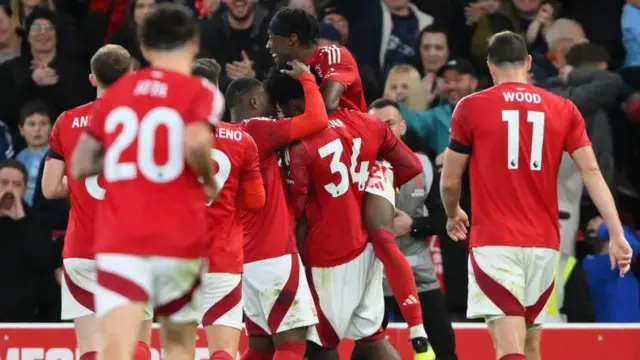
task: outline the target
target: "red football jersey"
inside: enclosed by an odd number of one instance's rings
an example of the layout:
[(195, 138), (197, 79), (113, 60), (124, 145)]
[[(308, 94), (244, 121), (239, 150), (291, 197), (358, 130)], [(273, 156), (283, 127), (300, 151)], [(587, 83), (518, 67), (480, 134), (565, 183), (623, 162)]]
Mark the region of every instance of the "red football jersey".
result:
[(211, 248), (209, 255), (209, 272), (241, 273), (243, 265), (243, 230), (237, 209), (239, 190), (242, 184), (260, 177), (257, 146), (250, 135), (232, 125), (221, 123), (217, 125), (215, 136), (215, 147), (212, 151), (212, 157), (217, 168), (215, 179), (220, 189), (216, 199), (209, 207), (208, 213)]
[(257, 212), (240, 210), (242, 223), (244, 231), (244, 262), (248, 263), (260, 260), (278, 257), (297, 252), (295, 243), (294, 220), (289, 207), (284, 187), (284, 180), (278, 150), (292, 141), (290, 133), (291, 119), (283, 119), (277, 120), (265, 118), (255, 118), (241, 122), (237, 125), (252, 136), (257, 146), (260, 160), (260, 170), (265, 187), (266, 199), (264, 208)]
[(290, 149), (290, 188), (293, 204), (299, 204), (297, 197), (306, 197), (304, 209), (308, 224), (308, 232), (304, 243), (303, 256), (306, 265), (316, 267), (328, 267), (343, 264), (357, 257), (365, 249), (368, 237), (366, 228), (362, 220), (362, 201), (369, 174), (369, 167), (373, 165), (377, 158), (383, 157), (397, 146), (398, 142), (388, 126), (377, 118), (362, 112), (340, 109), (329, 115), (329, 128), (323, 132), (304, 138), (301, 142)]
[(64, 241), (63, 258), (80, 258), (93, 259), (95, 254), (93, 249), (95, 232), (94, 227), (96, 209), (98, 202), (104, 198), (104, 190), (98, 183), (98, 176), (94, 176), (81, 180), (74, 179), (70, 174), (70, 158), (81, 134), (83, 133), (89, 122), (89, 115), (96, 104), (100, 102), (100, 98), (89, 103), (64, 112), (58, 118), (53, 128), (49, 141), (50, 150), (49, 157), (64, 161), (69, 191), (71, 206), (67, 228)]
[(148, 256), (162, 256), (184, 258), (197, 258), (206, 255), (206, 209), (203, 205), (206, 199), (197, 175), (189, 168), (185, 161), (183, 136), (186, 126), (193, 122), (208, 121), (213, 124), (218, 122), (224, 106), (224, 99), (216, 88), (205, 80), (162, 69), (148, 68), (124, 77), (112, 85), (93, 112), (88, 132), (104, 144), (104, 157), (103, 172), (105, 179), (105, 200), (99, 204), (96, 243), (96, 253), (121, 253)]
[(362, 82), (359, 73), (358, 67), (351, 53), (345, 47), (336, 45), (317, 47), (312, 57), (306, 61), (306, 65), (313, 66), (315, 71), (321, 77), (323, 82), (330, 81), (338, 81), (344, 86), (345, 90), (342, 95), (340, 100), (339, 107), (366, 112), (367, 108), (364, 96)]
[(470, 236), (471, 246), (500, 245), (510, 246), (559, 248), (557, 178), (563, 152), (571, 153), (577, 149), (590, 145), (583, 118), (573, 102), (531, 85), (519, 83), (505, 83), (466, 97), (455, 107), (451, 127), (451, 149), (460, 152), (470, 152), (470, 172), (472, 211), (473, 217)]

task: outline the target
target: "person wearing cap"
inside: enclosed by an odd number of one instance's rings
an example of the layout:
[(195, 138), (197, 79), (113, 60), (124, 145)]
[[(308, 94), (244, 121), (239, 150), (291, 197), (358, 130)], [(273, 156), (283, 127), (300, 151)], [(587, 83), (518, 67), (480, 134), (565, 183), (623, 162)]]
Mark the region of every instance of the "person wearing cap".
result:
[(444, 96), (439, 105), (429, 110), (416, 112), (410, 110), (405, 106), (401, 104), (401, 109), (402, 115), (407, 124), (408, 131), (421, 140), (422, 145), (425, 151), (435, 156), (443, 152), (447, 146), (449, 141), (449, 131), (453, 110), (459, 101), (464, 97), (471, 94), (477, 90), (478, 80), (475, 69), (471, 63), (465, 59), (458, 58), (449, 61), (438, 70), (436, 74), (438, 78), (442, 79), (443, 89)]
[[(602, 223), (597, 228), (595, 235), (599, 242), (593, 242), (595, 255), (589, 255), (583, 260), (583, 264), (595, 314), (595, 321), (601, 323), (633, 323), (640, 322), (640, 285), (635, 274), (630, 273), (620, 278), (618, 269), (612, 270), (608, 248), (610, 235), (606, 225)], [(631, 227), (624, 225), (623, 229), (625, 238), (629, 243), (633, 252), (633, 258), (637, 258), (640, 253), (640, 241), (635, 231)]]

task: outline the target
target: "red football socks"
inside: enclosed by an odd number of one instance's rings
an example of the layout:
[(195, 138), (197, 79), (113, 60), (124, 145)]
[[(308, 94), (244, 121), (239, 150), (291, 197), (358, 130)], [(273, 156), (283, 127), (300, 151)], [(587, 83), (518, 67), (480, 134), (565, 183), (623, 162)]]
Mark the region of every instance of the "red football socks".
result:
[(526, 360), (526, 356), (524, 354), (520, 354), (510, 353), (512, 354), (507, 354), (501, 357), (499, 360)]
[(136, 360), (150, 360), (151, 358), (151, 353), (149, 345), (146, 342), (142, 341), (138, 341), (135, 346), (133, 359)]
[(297, 342), (289, 341), (276, 345), (276, 350), (272, 360), (303, 360), (305, 355), (306, 348), (306, 344), (303, 342)]
[(216, 351), (211, 355), (210, 360), (234, 360), (234, 359), (231, 354), (228, 353), (228, 352), (221, 350), (217, 351)]
[(389, 285), (399, 306), (402, 314), (409, 327), (422, 324), (422, 312), (415, 281), (410, 265), (398, 247), (395, 241), (395, 235), (390, 231), (383, 229), (376, 229), (369, 233), (375, 254), (380, 260), (384, 267)]
[(274, 353), (270, 352), (262, 352), (257, 350), (250, 347), (248, 347), (245, 353), (241, 355), (241, 360), (271, 360), (274, 355)]
[(79, 360), (96, 360), (97, 358), (97, 352), (95, 351), (89, 351), (91, 352), (86, 352), (82, 354), (79, 358)]

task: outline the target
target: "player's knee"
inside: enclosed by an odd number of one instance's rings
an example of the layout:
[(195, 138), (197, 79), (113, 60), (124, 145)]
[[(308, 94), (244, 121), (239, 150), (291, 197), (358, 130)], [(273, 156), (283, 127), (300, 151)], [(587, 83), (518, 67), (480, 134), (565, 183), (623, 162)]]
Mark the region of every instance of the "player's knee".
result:
[(307, 341), (306, 355), (309, 360), (339, 360), (339, 356), (337, 350), (334, 348), (326, 348), (319, 345), (311, 341)]
[(184, 324), (180, 323), (175, 323), (164, 320), (161, 325), (163, 337), (163, 342), (167, 348), (172, 347), (177, 347), (188, 348), (194, 346), (193, 342), (195, 338), (197, 324), (193, 323), (188, 323)]
[(273, 353), (275, 350), (271, 336), (258, 336), (250, 335), (248, 338), (248, 347), (262, 353)]

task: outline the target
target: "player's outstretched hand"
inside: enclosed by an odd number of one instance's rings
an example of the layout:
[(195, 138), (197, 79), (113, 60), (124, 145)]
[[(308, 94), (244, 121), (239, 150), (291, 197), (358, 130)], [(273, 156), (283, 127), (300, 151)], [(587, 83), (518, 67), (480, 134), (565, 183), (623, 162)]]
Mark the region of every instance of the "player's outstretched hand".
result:
[(310, 73), (310, 71), (309, 67), (300, 61), (298, 60), (294, 60), (292, 61), (287, 63), (287, 65), (291, 66), (291, 69), (282, 69), (280, 70), (281, 72), (286, 74), (297, 80), (299, 79), (302, 74), (306, 73)]
[(467, 238), (468, 227), (470, 226), (468, 217), (466, 213), (459, 207), (454, 215), (455, 216), (447, 218), (447, 224), (446, 226), (449, 237), (455, 241), (463, 240)]
[(619, 238), (611, 238), (609, 244), (609, 250), (611, 265), (612, 270), (618, 267), (620, 273), (620, 277), (624, 277), (625, 273), (629, 271), (632, 258), (632, 250), (628, 242), (623, 236)]

